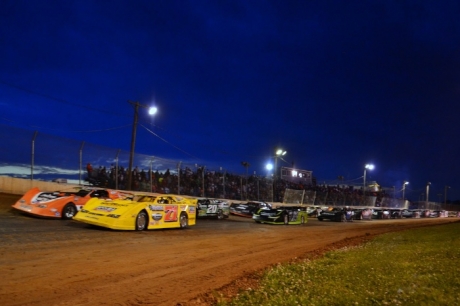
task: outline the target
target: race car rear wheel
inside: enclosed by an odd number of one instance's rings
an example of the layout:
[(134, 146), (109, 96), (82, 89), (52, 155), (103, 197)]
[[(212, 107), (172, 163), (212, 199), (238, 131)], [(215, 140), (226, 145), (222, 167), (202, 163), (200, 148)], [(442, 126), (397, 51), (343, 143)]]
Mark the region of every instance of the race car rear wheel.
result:
[(186, 214), (187, 213), (182, 212), (180, 216), (180, 228), (183, 229), (187, 228), (188, 226), (188, 218)]
[(301, 216), (301, 223), (302, 225), (305, 224), (305, 217), (303, 216)]
[(287, 213), (284, 215), (284, 219), (282, 220), (284, 220), (284, 224), (287, 225), (289, 224), (289, 217)]
[(148, 219), (148, 217), (145, 211), (142, 211), (137, 215), (136, 220), (135, 230), (138, 231), (142, 231), (146, 229), (147, 229)]
[(217, 215), (217, 219), (220, 220), (224, 218), (224, 215), (222, 210), (218, 210)]
[(75, 215), (77, 213), (77, 209), (75, 205), (72, 203), (67, 203), (64, 207), (62, 211), (62, 219), (67, 220), (72, 219)]

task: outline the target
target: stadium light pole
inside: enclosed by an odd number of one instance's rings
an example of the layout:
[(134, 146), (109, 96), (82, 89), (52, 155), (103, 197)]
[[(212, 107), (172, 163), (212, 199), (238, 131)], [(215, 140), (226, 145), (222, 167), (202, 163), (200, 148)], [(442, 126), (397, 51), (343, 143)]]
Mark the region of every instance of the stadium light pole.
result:
[(431, 182), (427, 182), (426, 189), (426, 202), (425, 209), (429, 208), (428, 207), (429, 197), (429, 187), (431, 184)]
[(274, 170), (273, 189), (273, 194), (274, 192), (273, 199), (274, 197), (273, 201), (278, 200), (277, 193), (275, 197), (276, 187), (276, 181), (278, 177), (278, 165), (277, 167), (278, 162), (278, 158), (283, 158), (280, 156), (283, 156), (288, 152), (280, 148), (277, 148), (275, 152), (275, 163)]
[(271, 175), (273, 179), (272, 188), (272, 203), (274, 200), (274, 189), (273, 189), (275, 186), (274, 179), (272, 171), (273, 169), (273, 165), (270, 163), (269, 162), (266, 166), (266, 169), (268, 173), (267, 178)]
[(403, 189), (402, 187), (403, 195), (402, 193), (403, 197), (402, 195), (403, 202), (403, 205), (405, 205), (405, 189), (407, 184), (409, 184), (409, 183), (408, 181), (404, 181), (403, 184)]
[(275, 152), (275, 168), (274, 166), (275, 178), (279, 177), (278, 176), (278, 172), (277, 167), (278, 158), (282, 158), (280, 157), (283, 156), (288, 152), (282, 149), (278, 148)]
[(134, 116), (132, 132), (130, 154), (128, 172), (128, 190), (132, 190), (132, 171), (134, 155), (135, 148), (136, 134), (137, 130), (138, 116), (139, 107), (148, 108), (149, 110), (149, 115), (153, 115), (157, 112), (157, 108), (155, 107), (149, 107), (145, 105), (143, 105), (138, 102), (127, 101), (134, 106)]
[[(445, 186), (444, 191), (444, 205), (446, 205), (447, 193), (447, 189), (448, 189), (452, 188), (449, 186)], [(443, 208), (446, 209), (446, 207)]]
[(372, 170), (374, 169), (374, 165), (370, 164), (366, 164), (364, 168), (363, 183), (363, 194), (365, 197), (366, 185), (366, 170)]

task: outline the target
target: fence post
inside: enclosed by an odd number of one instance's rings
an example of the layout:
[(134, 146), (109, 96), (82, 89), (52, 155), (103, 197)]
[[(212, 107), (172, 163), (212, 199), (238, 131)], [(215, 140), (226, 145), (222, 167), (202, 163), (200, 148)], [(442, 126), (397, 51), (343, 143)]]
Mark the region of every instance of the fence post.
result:
[[(226, 198), (225, 187), (225, 180), (226, 170), (224, 169), (222, 180), (223, 188), (223, 196), (224, 200)], [(221, 172), (223, 168), (221, 166), (220, 168)]]
[(257, 201), (260, 201), (260, 190), (259, 181), (259, 177), (257, 177)]
[(119, 154), (121, 150), (119, 149), (118, 149), (115, 160), (116, 161), (115, 168), (115, 189), (118, 190), (118, 168)]
[(182, 161), (181, 160), (178, 164), (178, 171), (177, 169), (178, 175), (178, 193), (180, 196), (180, 175), (181, 165)]
[(242, 181), (242, 177), (240, 177), (240, 181), (241, 195), (241, 200), (243, 200), (243, 188)]
[(202, 183), (203, 197), (205, 197), (205, 182), (204, 184), (205, 176), (205, 166), (203, 166), (202, 171)]
[(270, 181), (271, 187), (271, 197), (273, 203), (274, 201), (275, 183), (273, 175), (272, 177), (273, 181), (271, 183)]
[(35, 131), (32, 139), (31, 150), (31, 180), (33, 180), (34, 165), (34, 161), (35, 141), (36, 137), (38, 133), (38, 131)]
[(153, 171), (152, 167), (154, 159), (154, 156), (152, 156), (150, 164), (150, 192), (153, 192), (153, 187), (152, 174), (153, 172), (151, 171)]
[(79, 170), (79, 185), (83, 185), (81, 184), (82, 172), (82, 152), (85, 142), (83, 141), (81, 145), (79, 153), (80, 157)]

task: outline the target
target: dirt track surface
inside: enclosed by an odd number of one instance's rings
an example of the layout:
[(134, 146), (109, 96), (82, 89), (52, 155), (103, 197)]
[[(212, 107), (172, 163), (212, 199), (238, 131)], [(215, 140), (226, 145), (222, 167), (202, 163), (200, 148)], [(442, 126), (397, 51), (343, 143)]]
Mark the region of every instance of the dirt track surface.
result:
[(364, 242), (379, 234), (425, 226), (431, 226), (459, 221), (452, 218), (357, 221), (350, 223), (320, 222), (311, 218), (306, 226), (274, 226), (258, 224), (249, 219), (231, 217), (227, 220), (199, 220), (197, 225), (185, 230), (162, 230), (138, 232), (120, 232), (101, 229), (70, 221), (36, 219), (14, 212), (10, 207), (19, 197), (0, 193), (0, 305), (211, 305), (215, 302), (215, 296), (230, 296), (236, 293), (240, 287), (255, 286), (259, 272), (274, 264), (318, 256), (326, 250)]

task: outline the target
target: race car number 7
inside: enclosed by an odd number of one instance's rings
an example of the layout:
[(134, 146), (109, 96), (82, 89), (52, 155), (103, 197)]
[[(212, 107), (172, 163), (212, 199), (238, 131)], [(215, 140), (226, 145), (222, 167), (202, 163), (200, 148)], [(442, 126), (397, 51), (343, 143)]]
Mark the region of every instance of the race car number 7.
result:
[(167, 205), (165, 206), (164, 217), (164, 221), (167, 222), (175, 222), (179, 219), (177, 218), (178, 212), (178, 206), (176, 205)]

